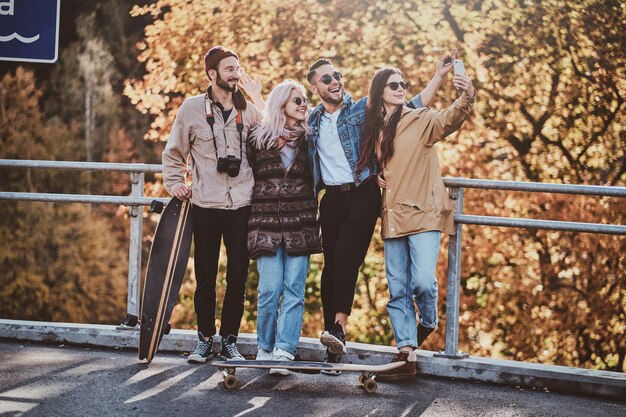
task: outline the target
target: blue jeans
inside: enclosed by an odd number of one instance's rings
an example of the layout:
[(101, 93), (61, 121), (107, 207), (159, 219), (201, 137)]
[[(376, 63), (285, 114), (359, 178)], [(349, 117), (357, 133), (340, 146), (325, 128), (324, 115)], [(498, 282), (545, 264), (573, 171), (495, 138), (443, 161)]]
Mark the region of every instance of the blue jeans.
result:
[(390, 295), (390, 299), (387, 306), (393, 329), (397, 347), (409, 346), (417, 347), (417, 327), (414, 300), (417, 305), (420, 323), (426, 328), (435, 328), (438, 322), (437, 311), (438, 286), (435, 272), (440, 248), (441, 231), (428, 231), (397, 238), (384, 240), (384, 249), (387, 279)]
[(270, 352), (275, 348), (280, 348), (294, 355), (301, 331), (304, 309), (305, 284), (309, 266), (310, 255), (300, 256), (290, 256), (286, 253), (283, 242), (278, 247), (275, 256), (261, 256), (256, 260), (259, 273), (257, 325), (257, 333), (258, 347)]

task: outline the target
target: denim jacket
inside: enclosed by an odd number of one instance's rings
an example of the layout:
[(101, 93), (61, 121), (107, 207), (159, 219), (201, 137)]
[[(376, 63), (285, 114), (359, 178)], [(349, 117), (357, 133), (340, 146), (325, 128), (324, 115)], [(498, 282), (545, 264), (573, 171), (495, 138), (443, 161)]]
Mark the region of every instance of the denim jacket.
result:
[[(350, 94), (344, 93), (341, 111), (337, 121), (337, 128), (342, 147), (351, 169), (355, 185), (358, 186), (371, 175), (377, 175), (377, 169), (376, 165), (373, 172), (367, 167), (357, 175), (357, 168), (358, 164), (363, 125), (364, 125), (367, 102), (367, 96), (355, 103)], [(317, 143), (319, 136), (320, 121), (324, 111), (324, 105), (320, 104), (310, 111), (309, 124), (311, 129), (311, 133), (309, 137), (309, 156), (311, 163), (311, 167), (315, 186), (313, 191), (317, 194), (324, 186), (322, 181), (319, 155), (317, 151)], [(412, 108), (424, 107), (421, 100), (418, 94), (407, 105)]]

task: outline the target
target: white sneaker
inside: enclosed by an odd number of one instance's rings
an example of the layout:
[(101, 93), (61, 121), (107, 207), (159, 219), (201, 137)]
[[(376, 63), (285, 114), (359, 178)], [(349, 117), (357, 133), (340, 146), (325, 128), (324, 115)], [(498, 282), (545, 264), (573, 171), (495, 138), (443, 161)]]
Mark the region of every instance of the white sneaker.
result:
[[(294, 355), (284, 350), (279, 348), (275, 348), (272, 354), (274, 361), (294, 361)], [(290, 371), (286, 369), (276, 368), (272, 368), (269, 372), (270, 375), (277, 375), (286, 376), (290, 374)]]
[(274, 360), (273, 357), (272, 352), (267, 351), (263, 349), (259, 348), (256, 356), (256, 360), (259, 361), (270, 361)]

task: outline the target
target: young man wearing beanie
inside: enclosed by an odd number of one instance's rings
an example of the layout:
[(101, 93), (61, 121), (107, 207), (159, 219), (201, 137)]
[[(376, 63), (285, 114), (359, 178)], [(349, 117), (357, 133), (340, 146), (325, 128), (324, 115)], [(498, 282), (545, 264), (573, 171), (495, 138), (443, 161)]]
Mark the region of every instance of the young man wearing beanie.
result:
[[(205, 71), (211, 83), (205, 94), (187, 98), (178, 110), (168, 141), (162, 156), (164, 184), (170, 195), (182, 200), (190, 198), (192, 203), (193, 232), (195, 249), (194, 264), (197, 284), (194, 296), (194, 305), (197, 318), (199, 342), (195, 350), (188, 358), (189, 362), (205, 363), (212, 352), (213, 336), (216, 332), (215, 314), (216, 308), (216, 280), (221, 242), (223, 238), (227, 256), (226, 291), (222, 308), (221, 324), (219, 332), (222, 338), (221, 355), (227, 359), (244, 359), (237, 349), (236, 342), (244, 307), (245, 289), (248, 267), (247, 232), (252, 190), (254, 183), (253, 175), (246, 158), (246, 142), (249, 131), (263, 118), (257, 108), (245, 99), (238, 86), (242, 71), (236, 53), (221, 46), (217, 46), (210, 49), (205, 56)], [(185, 183), (188, 163), (191, 165), (193, 183), (189, 186)]]
[[(319, 206), (324, 258), (324, 266), (321, 279), (321, 292), (325, 330), (319, 339), (327, 347), (325, 362), (336, 363), (340, 361), (340, 355), (345, 352), (345, 336), (347, 320), (351, 312), (358, 273), (366, 255), (381, 206), (381, 193), (375, 179), (378, 170), (372, 160), (371, 166), (359, 171), (357, 167), (361, 150), (361, 140), (367, 103), (367, 97), (355, 102), (344, 90), (342, 75), (329, 60), (323, 58), (316, 61), (310, 68), (307, 76), (311, 92), (318, 96), (321, 102), (310, 114), (309, 122), (312, 132), (309, 138), (309, 150), (316, 192), (326, 189)], [(415, 108), (429, 106), (439, 87), (452, 66), (451, 62), (456, 56), (456, 48), (438, 61), (435, 75), (426, 88), (406, 105)], [(337, 372), (322, 372), (329, 374), (337, 374)]]

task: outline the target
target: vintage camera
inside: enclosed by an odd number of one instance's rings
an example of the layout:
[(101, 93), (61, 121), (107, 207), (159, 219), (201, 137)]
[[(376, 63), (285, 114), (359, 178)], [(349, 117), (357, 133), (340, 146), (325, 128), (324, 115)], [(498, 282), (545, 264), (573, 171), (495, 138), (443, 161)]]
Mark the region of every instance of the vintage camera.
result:
[(234, 177), (238, 176), (240, 168), (241, 163), (241, 159), (236, 157), (233, 155), (229, 155), (225, 157), (219, 157), (217, 164), (217, 172), (223, 172), (227, 173), (230, 177)]

